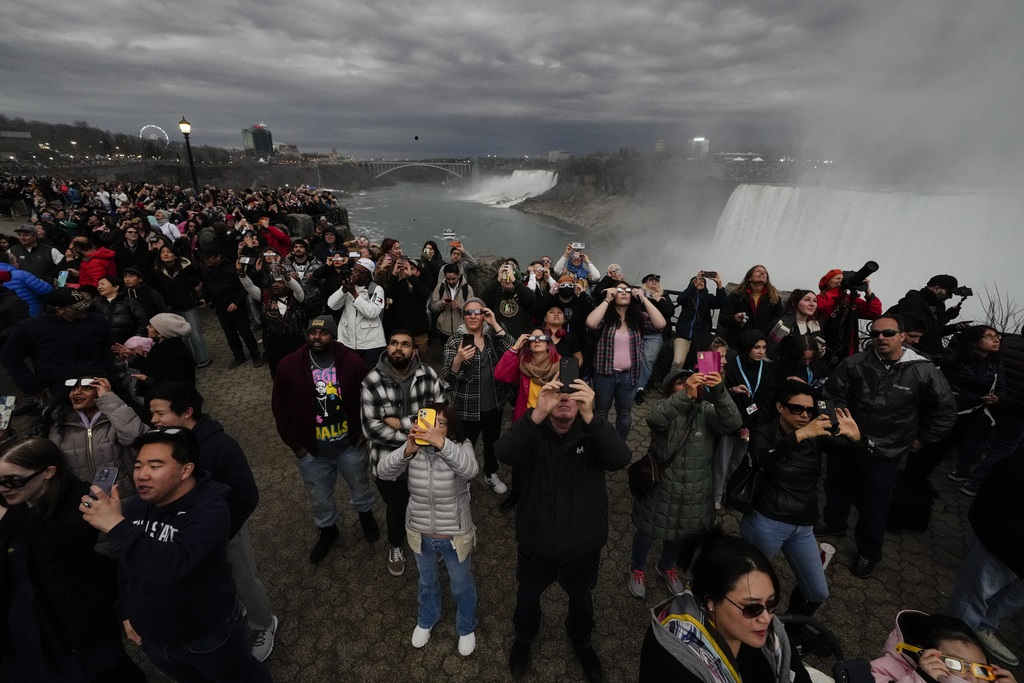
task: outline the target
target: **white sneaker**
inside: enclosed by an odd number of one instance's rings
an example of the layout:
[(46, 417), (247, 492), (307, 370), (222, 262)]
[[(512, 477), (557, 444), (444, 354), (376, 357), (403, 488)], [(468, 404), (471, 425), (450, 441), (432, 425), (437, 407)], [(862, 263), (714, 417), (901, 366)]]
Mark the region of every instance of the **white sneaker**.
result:
[(252, 648), (252, 654), (258, 661), (263, 662), (269, 657), (273, 649), (275, 640), (276, 630), (278, 626), (278, 618), (272, 615), (272, 622), (269, 628), (257, 630), (254, 632)]
[(484, 480), (496, 494), (501, 495), (507, 493), (508, 489), (506, 485), (502, 482), (497, 473), (485, 476)]
[(390, 574), (394, 576), (400, 576), (404, 574), (406, 561), (405, 560), (403, 551), (401, 547), (393, 547), (389, 549), (387, 562), (387, 566)]
[(461, 656), (469, 656), (475, 651), (476, 641), (475, 633), (470, 633), (460, 637), (458, 643), (458, 650)]
[(1002, 661), (1010, 666), (1019, 666), (1019, 660), (1017, 656), (999, 640), (994, 632), (990, 630), (977, 629), (976, 633), (978, 637), (992, 656)]
[(431, 632), (431, 629), (425, 629), (417, 625), (414, 630), (411, 640), (412, 645), (416, 648), (421, 648), (425, 646), (429, 640)]

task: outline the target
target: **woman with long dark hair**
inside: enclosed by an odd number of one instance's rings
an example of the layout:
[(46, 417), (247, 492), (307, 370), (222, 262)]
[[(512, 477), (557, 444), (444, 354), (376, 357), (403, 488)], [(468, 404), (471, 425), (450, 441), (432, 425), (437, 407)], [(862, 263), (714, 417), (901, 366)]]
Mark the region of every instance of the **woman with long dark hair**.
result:
[(724, 335), (731, 348), (738, 347), (740, 334), (747, 330), (758, 330), (763, 334), (768, 334), (774, 322), (782, 315), (783, 309), (781, 300), (777, 290), (771, 282), (767, 269), (761, 265), (756, 265), (747, 271), (742, 282), (732, 293), (728, 294), (719, 319), (720, 331), (724, 331)]
[(197, 311), (198, 294), (201, 284), (199, 269), (186, 258), (180, 258), (176, 249), (171, 246), (162, 246), (157, 253), (156, 261), (153, 266), (151, 283), (162, 295), (171, 312), (184, 318), (190, 324), (189, 343), (197, 366), (201, 368), (209, 365), (212, 359), (204, 338)]
[(435, 241), (429, 240), (424, 243), (421, 252), (421, 260), (423, 272), (422, 278), (427, 285), (432, 287), (438, 283), (440, 279), (440, 274), (445, 262), (440, 249)]
[(660, 604), (651, 611), (652, 621), (642, 647), (638, 680), (642, 683), (670, 681), (696, 683), (712, 680), (727, 683), (809, 683), (810, 678), (797, 653), (791, 646), (783, 624), (774, 614), (779, 604), (780, 582), (772, 565), (758, 549), (742, 539), (714, 532), (699, 540), (700, 552), (694, 565), (691, 589)]
[(632, 406), (638, 386), (643, 358), (643, 340), (644, 318), (645, 313), (653, 329), (658, 330), (665, 328), (666, 320), (653, 301), (642, 294), (640, 289), (631, 288), (629, 284), (623, 282), (605, 291), (605, 298), (588, 316), (586, 322), (588, 328), (599, 331), (593, 364), (594, 370), (595, 414), (606, 420), (614, 401), (616, 412), (616, 429), (624, 439), (628, 436), (632, 423)]
[(125, 653), (121, 638), (121, 623), (113, 607), (117, 598), (116, 563), (94, 551), (99, 532), (83, 520), (79, 507), (90, 485), (76, 478), (60, 449), (48, 439), (33, 437), (9, 444), (0, 453), (0, 492), (5, 502), (0, 508), (0, 600), (3, 621), (0, 632), (3, 655), (2, 670), (10, 681), (56, 681), (82, 683), (93, 681), (147, 681), (146, 676)]
[(779, 320), (775, 322), (768, 334), (767, 340), (768, 344), (767, 357), (773, 360), (777, 357), (779, 344), (784, 338), (800, 336), (811, 338), (819, 347), (819, 352), (823, 354), (825, 341), (822, 335), (822, 330), (816, 318), (817, 304), (818, 299), (816, 294), (810, 290), (798, 289), (792, 291), (786, 302), (783, 314)]
[[(713, 309), (723, 309), (726, 298), (726, 294), (720, 275), (716, 272), (714, 278), (709, 278), (703, 270), (691, 279), (687, 287), (678, 297), (676, 303), (680, 310), (677, 320), (673, 349), (672, 367), (682, 367), (690, 354), (690, 348), (699, 335), (712, 333), (713, 324)], [(707, 287), (708, 278), (716, 284), (715, 292), (712, 296)]]
[(459, 635), (458, 650), (461, 655), (468, 656), (475, 650), (477, 592), (472, 572), (471, 554), (476, 542), (475, 527), (472, 520), (470, 485), (479, 470), (473, 446), (464, 432), (455, 410), (450, 405), (438, 403), (426, 407), (437, 411), (433, 425), (425, 427), (418, 425), (412, 427), (406, 443), (382, 458), (377, 465), (377, 476), (387, 480), (394, 480), (404, 471), (408, 470), (409, 500), (406, 512), (408, 542), (414, 553), (419, 572), (419, 605), (417, 623), (412, 635), (412, 646), (422, 648), (428, 642), (433, 626), (441, 619), (442, 607), (438, 565), (443, 560), (448, 573), (453, 596), (457, 607), (456, 626)]

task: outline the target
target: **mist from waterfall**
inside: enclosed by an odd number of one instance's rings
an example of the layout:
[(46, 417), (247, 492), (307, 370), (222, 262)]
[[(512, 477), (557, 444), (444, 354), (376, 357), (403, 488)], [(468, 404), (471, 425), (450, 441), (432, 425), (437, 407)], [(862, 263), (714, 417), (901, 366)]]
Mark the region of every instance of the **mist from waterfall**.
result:
[(460, 198), (466, 200), (506, 208), (527, 198), (537, 196), (546, 192), (557, 184), (558, 174), (552, 171), (540, 170), (516, 170), (509, 176), (494, 176), (485, 178), (471, 186), (467, 194)]

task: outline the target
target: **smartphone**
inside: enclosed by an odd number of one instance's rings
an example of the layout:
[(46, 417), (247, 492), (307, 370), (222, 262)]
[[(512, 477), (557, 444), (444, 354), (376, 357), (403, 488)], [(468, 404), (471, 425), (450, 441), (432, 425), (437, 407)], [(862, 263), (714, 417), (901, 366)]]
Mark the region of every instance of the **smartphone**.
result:
[(59, 272), (57, 279), (57, 286), (58, 288), (66, 286), (67, 278), (68, 280), (69, 270), (63, 270)]
[(357, 258), (355, 259), (361, 258), (361, 252), (349, 252), (348, 257), (351, 258)]
[(462, 339), (461, 346), (464, 347), (475, 346), (475, 336), (471, 334), (463, 334)]
[(698, 372), (702, 374), (717, 373), (721, 373), (721, 353), (717, 351), (702, 351), (696, 353)]
[[(117, 467), (99, 467), (96, 472), (92, 483), (103, 491), (109, 496), (115, 483), (116, 483), (119, 471)], [(89, 496), (97, 500), (97, 496), (90, 491)]]
[(570, 246), (574, 249), (585, 249), (586, 247), (585, 243), (581, 242), (572, 242)]
[(572, 393), (577, 390), (570, 385), (576, 380), (580, 378), (578, 360), (572, 356), (560, 358), (559, 371), (559, 381), (564, 385), (560, 388), (561, 393)]
[(715, 279), (718, 275), (717, 271), (706, 270), (702, 272), (705, 278), (711, 279)]
[(15, 396), (11, 395), (9, 396), (0, 396), (0, 430), (6, 430), (9, 426), (16, 400)]
[(248, 256), (243, 256), (239, 258), (239, 263), (243, 265), (250, 265), (252, 262), (252, 258)]
[(816, 404), (818, 409), (819, 414), (828, 416), (831, 421), (832, 427), (829, 431), (834, 434), (838, 434), (838, 422), (835, 410), (835, 405), (831, 400), (825, 399), (819, 399)]
[[(434, 426), (436, 418), (436, 411), (433, 409), (419, 409), (417, 416), (417, 426), (421, 428), (426, 428)], [(418, 438), (414, 440), (417, 445), (425, 446), (430, 444), (426, 441)]]
[(835, 683), (872, 683), (874, 678), (870, 668), (870, 661), (861, 658), (843, 661), (834, 665), (833, 670), (833, 675)]

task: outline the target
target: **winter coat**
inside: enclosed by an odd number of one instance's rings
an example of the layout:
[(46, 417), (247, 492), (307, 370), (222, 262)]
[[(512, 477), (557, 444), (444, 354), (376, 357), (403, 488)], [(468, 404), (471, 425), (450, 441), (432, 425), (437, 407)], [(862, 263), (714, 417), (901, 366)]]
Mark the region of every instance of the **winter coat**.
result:
[[(783, 304), (781, 300), (772, 303), (768, 297), (768, 292), (764, 289), (756, 305), (749, 290), (741, 292), (737, 290), (727, 295), (719, 317), (719, 325), (720, 335), (724, 330), (724, 335), (731, 348), (738, 348), (741, 333), (748, 330), (757, 330), (766, 335), (770, 332), (773, 323), (781, 317), (783, 312)], [(733, 316), (738, 313), (746, 313), (748, 317), (745, 324), (738, 323)]]
[(225, 494), (230, 513), (231, 521), (229, 529), (229, 538), (233, 538), (256, 508), (259, 500), (259, 492), (249, 462), (237, 441), (225, 432), (220, 422), (207, 415), (202, 415), (192, 429), (198, 443), (198, 468), (209, 472), (213, 480), (229, 486), (231, 490)]
[(343, 289), (339, 289), (328, 298), (327, 305), (333, 310), (340, 310), (337, 341), (354, 350), (363, 350), (384, 347), (386, 343), (381, 316), (385, 306), (384, 289), (372, 281), (368, 287), (356, 287), (356, 297)]
[(996, 413), (1008, 413), (1019, 417), (1024, 415), (1024, 337), (1018, 334), (1007, 334), (1001, 339), (1000, 355), (1003, 361), (1007, 383), (1007, 392), (1005, 398), (995, 406)]
[(959, 315), (959, 308), (945, 309), (945, 302), (938, 299), (934, 292), (927, 287), (920, 290), (910, 290), (897, 304), (885, 312), (891, 314), (912, 315), (925, 323), (925, 331), (916, 347), (922, 352), (930, 355), (939, 354), (942, 350), (942, 338), (954, 330), (946, 324)]
[(4, 288), (0, 288), (0, 348), (5, 344), (11, 329), (17, 324), (29, 317), (29, 308), (27, 303), (17, 296), (14, 292)]
[(530, 311), (536, 300), (536, 294), (517, 279), (513, 283), (513, 289), (506, 291), (496, 281), (481, 297), (488, 308), (494, 311), (496, 320), (504, 327), (510, 335), (517, 338), (521, 334), (529, 332), (532, 326)]
[(203, 283), (205, 293), (213, 303), (218, 313), (225, 313), (230, 305), (234, 304), (239, 308), (246, 306), (247, 294), (241, 283), (237, 270), (232, 262), (222, 262), (219, 266), (205, 267), (203, 271)]
[[(683, 389), (657, 403), (645, 417), (651, 430), (651, 454), (664, 465), (675, 455), (674, 459), (663, 471), (656, 488), (646, 495), (633, 498), (632, 522), (638, 531), (652, 538), (673, 541), (681, 540), (683, 536), (709, 529), (714, 524), (715, 512), (712, 491), (712, 463), (716, 436), (735, 432), (741, 424), (740, 413), (720, 382), (709, 391), (707, 401), (693, 401)], [(692, 423), (687, 434), (687, 425), (692, 416)]]
[(130, 298), (124, 294), (119, 294), (115, 299), (109, 300), (101, 297), (94, 300), (92, 304), (93, 310), (106, 318), (116, 341), (123, 344), (130, 336), (145, 336), (147, 332), (147, 327), (150, 317), (145, 309), (138, 299)]
[(171, 311), (185, 311), (195, 307), (197, 295), (196, 288), (200, 283), (200, 272), (188, 259), (180, 258), (171, 270), (167, 270), (159, 261), (147, 279), (154, 288), (160, 292)]
[(107, 247), (100, 247), (90, 254), (84, 257), (79, 267), (79, 285), (95, 286), (102, 277), (117, 276), (117, 267), (115, 263), (115, 252)]
[(385, 295), (389, 303), (383, 314), (384, 334), (389, 335), (394, 329), (405, 329), (415, 336), (427, 334), (430, 328), (430, 323), (427, 311), (431, 295), (430, 289), (419, 277), (412, 276), (402, 279), (394, 278), (385, 288)]
[(11, 280), (2, 286), (12, 291), (28, 305), (30, 315), (35, 316), (42, 312), (43, 305), (40, 299), (47, 296), (54, 291), (53, 286), (47, 282), (40, 279), (29, 272), (6, 263), (0, 263), (0, 270), (10, 272)]
[(816, 316), (820, 323), (827, 348), (835, 350), (842, 357), (846, 357), (856, 352), (857, 326), (849, 319), (851, 314), (860, 320), (874, 320), (882, 314), (882, 302), (873, 294), (866, 299), (859, 296), (850, 297), (845, 289), (836, 287), (820, 292), (817, 296), (817, 307)]
[(126, 288), (125, 293), (127, 297), (138, 300), (146, 312), (147, 317), (147, 321), (157, 314), (168, 311), (168, 307), (162, 295), (152, 287), (144, 282), (133, 288)]
[(707, 288), (699, 289), (691, 284), (677, 297), (677, 305), (679, 309), (675, 332), (677, 338), (693, 341), (697, 335), (704, 333), (710, 333), (712, 329), (712, 318), (714, 309), (722, 309), (726, 301), (726, 293), (724, 288), (718, 288), (713, 296)]
[[(27, 395), (34, 395), (48, 387), (53, 394), (62, 390), (64, 381), (83, 372), (103, 372), (111, 376), (115, 375), (114, 359), (111, 348), (115, 340), (106, 319), (98, 314), (90, 313), (83, 319), (70, 322), (55, 314), (48, 313), (25, 320), (14, 328), (0, 353), (0, 359), (17, 386)], [(34, 372), (25, 364), (26, 359), (31, 359)]]
[(1024, 523), (1024, 496), (1020, 495), (1024, 487), (1024, 458), (1019, 452), (1005, 458), (996, 464), (981, 485), (977, 496), (969, 509), (969, 520), (974, 533), (985, 548), (1016, 574), (1019, 581), (1024, 575)]
[(453, 299), (455, 306), (447, 307), (443, 305), (444, 299), (450, 296), (450, 289), (445, 282), (441, 282), (434, 287), (431, 297), (431, 308), (436, 318), (436, 326), (438, 331), (446, 336), (452, 336), (463, 323), (462, 309), (466, 300), (474, 297), (473, 287), (461, 279), (456, 289)]
[(823, 396), (835, 402), (836, 407), (848, 408), (861, 431), (862, 438), (875, 456), (890, 458), (900, 458), (909, 451), (915, 439), (925, 444), (939, 441), (951, 431), (956, 421), (956, 406), (948, 382), (930, 361), (908, 347), (904, 347), (902, 356), (887, 369), (873, 348), (860, 352), (842, 361), (828, 379), (824, 387)]
[(915, 657), (908, 653), (896, 653), (896, 646), (902, 642), (920, 647), (924, 623), (928, 616), (924, 613), (912, 610), (903, 610), (897, 614), (895, 626), (887, 638), (884, 646), (885, 654), (881, 657), (872, 661), (870, 665), (872, 674), (876, 683), (926, 683), (926, 679), (919, 673)]
[(395, 480), (408, 469), (409, 502), (406, 511), (406, 527), (423, 534), (446, 536), (460, 536), (473, 530), (470, 500), (470, 483), (480, 470), (472, 444), (468, 439), (458, 444), (446, 438), (442, 449), (438, 450), (432, 446), (420, 446), (412, 458), (406, 461), (404, 444), (382, 457), (376, 468), (377, 477), (386, 480)]
[(958, 410), (970, 410), (983, 405), (982, 396), (993, 393), (1002, 401), (1008, 394), (1005, 368), (999, 356), (991, 354), (983, 357), (973, 353), (966, 357), (958, 353), (958, 344), (951, 344), (944, 351), (933, 358), (933, 362), (938, 366), (949, 383), (954, 395)]
[[(442, 378), (449, 388), (452, 405), (461, 420), (480, 421), (480, 395), (481, 355), (480, 351), (461, 365), (457, 373), (451, 370), (451, 365), (460, 346), (462, 335), (467, 333), (464, 325), (460, 325), (445, 345), (443, 352), (442, 371)], [(489, 356), (491, 368), (496, 368), (501, 355), (511, 347), (514, 342), (510, 334), (494, 334), (484, 322), (484, 352)], [(514, 386), (500, 381), (494, 380), (495, 401), (499, 410), (514, 398)]]
[(183, 382), (195, 386), (196, 380), (195, 361), (191, 351), (182, 338), (168, 338), (155, 343), (147, 356), (135, 356), (131, 362), (132, 367), (137, 368), (142, 374), (148, 375), (146, 379), (140, 383), (140, 389), (144, 391), (152, 388), (162, 381), (172, 381)]
[(496, 380), (518, 387), (512, 418), (513, 423), (527, 411), (532, 379), (520, 371), (520, 359), (519, 352), (510, 348), (503, 353), (494, 369), (494, 376)]

